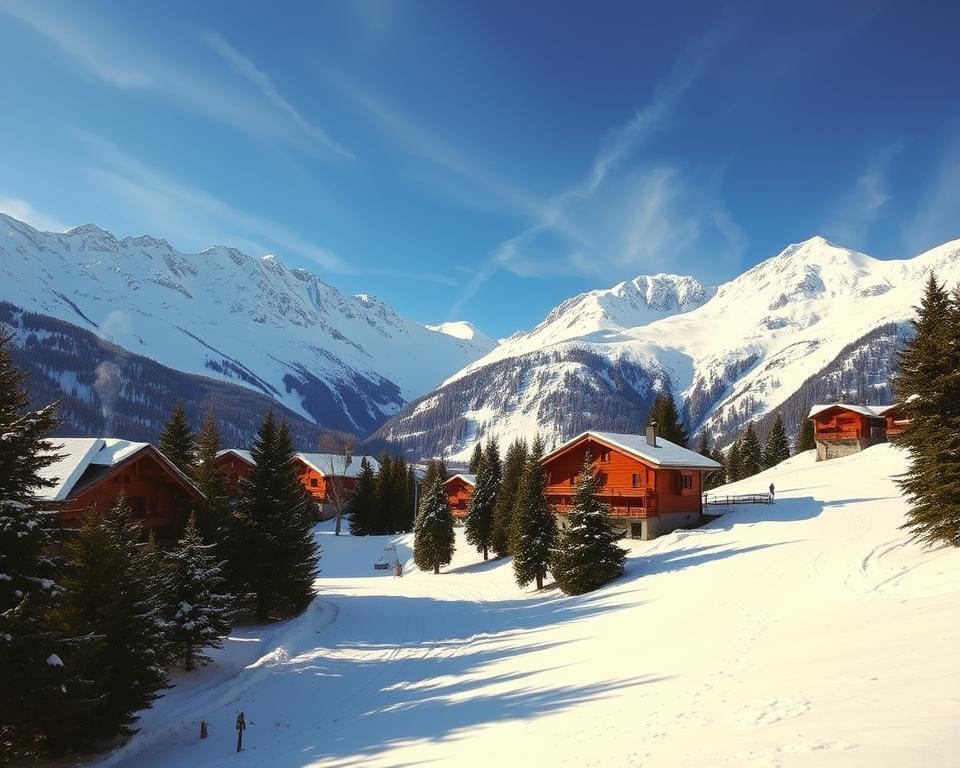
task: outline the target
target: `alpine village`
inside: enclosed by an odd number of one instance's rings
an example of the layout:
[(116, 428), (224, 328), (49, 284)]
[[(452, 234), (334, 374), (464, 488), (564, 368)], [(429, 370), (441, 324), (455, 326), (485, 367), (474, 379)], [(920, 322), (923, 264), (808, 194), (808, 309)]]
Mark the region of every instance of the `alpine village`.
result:
[[(0, 37), (47, 99), (12, 93), (25, 123), (0, 142), (23, 158), (63, 120), (64, 164), (38, 213), (47, 159), (0, 182), (0, 764), (33, 768), (442, 766), (960, 766), (960, 166), (955, 141), (921, 213), (897, 220), (934, 139), (880, 111), (861, 119), (827, 99), (822, 121), (753, 134), (735, 115), (773, 92), (861, 88), (932, 114), (953, 101), (928, 70), (954, 10), (816, 11), (844, 42), (817, 33), (824, 57), (840, 57), (832, 75), (808, 58), (792, 12), (784, 30), (771, 6), (697, 10), (717, 19), (690, 38), (679, 10), (550, 6), (545, 28), (531, 7), (382, 2), (197, 7), (0, 3)], [(867, 167), (833, 217), (804, 217), (841, 184), (814, 159), (839, 148), (849, 120), (878, 129)], [(601, 123), (570, 106), (586, 106), (598, 77), (640, 60), (659, 75), (613, 101), (633, 116), (611, 123), (604, 88), (593, 93)], [(422, 95), (462, 111), (463, 87), (493, 112), (444, 142)], [(919, 57), (894, 78), (860, 25), (910, 38), (901, 55)], [(502, 146), (480, 132), (571, 116), (537, 138)], [(740, 71), (735, 105), (715, 116), (708, 94), (730, 67)], [(746, 156), (771, 199), (735, 199)], [(587, 176), (541, 200), (538, 191), (588, 157)], [(687, 113), (696, 104), (714, 132), (744, 131), (727, 153)], [(90, 213), (126, 235), (58, 222)], [(790, 191), (768, 168), (797, 152)], [(575, 74), (560, 39), (586, 45)], [(819, 219), (831, 237), (788, 238)], [(135, 158), (138, 129), (157, 143)], [(314, 220), (342, 235), (337, 253)], [(396, 83), (426, 77), (419, 96)]]

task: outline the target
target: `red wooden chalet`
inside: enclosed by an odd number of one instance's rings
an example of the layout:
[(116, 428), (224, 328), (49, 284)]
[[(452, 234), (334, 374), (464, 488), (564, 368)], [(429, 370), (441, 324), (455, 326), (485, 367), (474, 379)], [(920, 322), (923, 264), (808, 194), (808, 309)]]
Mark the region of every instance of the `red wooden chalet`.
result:
[(599, 478), (601, 500), (608, 505), (613, 522), (632, 538), (651, 539), (678, 528), (698, 524), (702, 518), (703, 474), (722, 468), (717, 462), (668, 441), (649, 430), (645, 436), (588, 431), (568, 441), (545, 456), (542, 461), (548, 480), (547, 494), (549, 502), (564, 524), (571, 507), (576, 479), (582, 469), (585, 455), (589, 455)]
[(202, 494), (182, 472), (152, 444), (108, 438), (53, 438), (53, 444), (63, 446), (55, 451), (64, 458), (42, 471), (45, 477), (56, 480), (56, 486), (44, 489), (40, 496), (41, 500), (54, 503), (62, 510), (64, 523), (68, 527), (80, 527), (86, 513), (92, 509), (103, 511), (110, 509), (122, 492), (131, 510), (133, 519), (146, 529), (154, 530), (161, 539), (174, 539), (178, 537), (189, 513), (203, 498)]
[(858, 452), (874, 444), (886, 442), (888, 438), (900, 434), (909, 422), (905, 420), (899, 405), (868, 406), (842, 403), (829, 403), (812, 406), (808, 417), (813, 421), (818, 461), (836, 458)]
[(452, 513), (456, 519), (461, 520), (467, 516), (469, 511), (469, 505), (476, 483), (476, 475), (461, 473), (450, 477), (444, 482), (444, 486)]
[[(347, 460), (343, 455), (314, 453), (296, 453), (295, 457), (301, 482), (318, 505), (321, 519), (328, 519), (335, 514), (335, 504), (338, 494), (342, 505), (353, 494), (363, 458), (367, 460), (374, 472), (379, 471), (379, 463), (371, 456), (354, 456)], [(236, 491), (241, 480), (249, 477), (256, 463), (249, 450), (227, 449), (217, 453), (218, 466), (227, 477), (232, 490)]]

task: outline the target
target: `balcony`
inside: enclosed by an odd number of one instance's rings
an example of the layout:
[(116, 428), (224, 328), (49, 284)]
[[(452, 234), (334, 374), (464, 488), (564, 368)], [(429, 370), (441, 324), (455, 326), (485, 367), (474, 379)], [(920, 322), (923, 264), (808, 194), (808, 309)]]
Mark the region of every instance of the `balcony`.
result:
[[(623, 489), (614, 488), (605, 490), (599, 495), (599, 499), (610, 507), (610, 516), (642, 519), (659, 516), (657, 493), (651, 488), (633, 488)], [(572, 498), (572, 489), (563, 489), (559, 491), (555, 488), (548, 488), (547, 492), (550, 505), (556, 513), (566, 515), (573, 509)]]

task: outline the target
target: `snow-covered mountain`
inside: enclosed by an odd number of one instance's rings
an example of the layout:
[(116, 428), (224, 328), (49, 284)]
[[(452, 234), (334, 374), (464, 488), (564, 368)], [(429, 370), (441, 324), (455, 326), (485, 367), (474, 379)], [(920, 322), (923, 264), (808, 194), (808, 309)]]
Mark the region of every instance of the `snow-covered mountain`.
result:
[(404, 405), (493, 348), (495, 342), (465, 322), (431, 327), (404, 318), (380, 299), (368, 295), (346, 296), (305, 269), (289, 269), (272, 254), (258, 259), (231, 248), (213, 247), (196, 254), (179, 253), (168, 242), (151, 237), (121, 238), (90, 224), (62, 233), (42, 232), (0, 213), (0, 299), (26, 311), (70, 322), (124, 349), (188, 374), (200, 374), (256, 390), (321, 426), (367, 434)]
[(589, 292), (563, 303), (531, 332), (517, 334), (449, 378), (440, 388), (408, 406), (379, 430), (376, 436), (422, 455), (442, 454), (460, 459), (468, 455), (475, 441), (493, 435), (503, 442), (540, 431), (550, 444), (587, 428), (637, 430), (656, 392), (670, 388), (684, 407), (692, 430), (704, 430), (723, 443), (746, 422), (787, 406), (800, 413), (803, 393), (830, 391), (869, 401), (889, 397), (889, 381), (895, 351), (909, 331), (907, 326), (931, 270), (952, 286), (960, 281), (960, 239), (907, 260), (879, 260), (816, 237), (788, 248), (718, 288), (706, 288), (692, 278), (667, 275), (641, 277), (608, 290)]

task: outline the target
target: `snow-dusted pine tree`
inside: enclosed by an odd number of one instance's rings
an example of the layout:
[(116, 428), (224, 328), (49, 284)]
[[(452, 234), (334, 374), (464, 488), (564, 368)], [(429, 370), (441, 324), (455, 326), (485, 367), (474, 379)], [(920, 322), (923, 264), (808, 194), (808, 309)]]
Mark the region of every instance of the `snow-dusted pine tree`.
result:
[(149, 707), (167, 685), (164, 663), (169, 651), (169, 625), (165, 619), (167, 596), (159, 593), (158, 565), (148, 543), (142, 541), (142, 528), (131, 520), (131, 512), (122, 495), (107, 513), (90, 512), (77, 535), (66, 544), (67, 569), (63, 580), (66, 591), (64, 614), (67, 623), (77, 635), (89, 634), (101, 638), (86, 671), (94, 680), (102, 698), (84, 730), (92, 738), (133, 733), (138, 711)]
[(469, 502), (469, 511), (465, 524), (466, 541), (483, 554), (483, 560), (487, 560), (493, 532), (493, 518), (497, 492), (496, 468), (491, 463), (487, 455), (481, 455), (477, 468), (475, 486)]
[(729, 449), (726, 458), (725, 466), (726, 468), (726, 480), (730, 483), (735, 482), (743, 478), (741, 442), (738, 437), (734, 442)]
[(546, 498), (547, 478), (540, 461), (543, 455), (543, 444), (541, 438), (537, 436), (527, 457), (523, 475), (516, 497), (512, 521), (511, 542), (515, 577), (519, 586), (524, 587), (534, 581), (538, 590), (542, 588), (556, 542), (557, 531), (556, 520)]
[(470, 474), (476, 474), (479, 470), (483, 455), (483, 445), (479, 440), (476, 444), (469, 463), (468, 470)]
[(449, 564), (455, 550), (454, 520), (440, 476), (436, 474), (430, 485), (424, 490), (415, 524), (414, 553), (414, 562), (421, 571), (433, 570), (435, 574), (439, 573), (440, 567)]
[(13, 339), (0, 329), (0, 763), (4, 762), (5, 745), (11, 753), (26, 756), (39, 746), (47, 733), (44, 726), (62, 712), (66, 698), (73, 694), (70, 669), (64, 669), (63, 660), (70, 657), (71, 647), (57, 630), (51, 616), (58, 608), (62, 595), (56, 564), (48, 553), (60, 536), (59, 516), (39, 509), (34, 500), (41, 490), (54, 484), (42, 474), (58, 458), (54, 444), (45, 437), (56, 423), (54, 406), (31, 412), (25, 387), (26, 375), (14, 367), (8, 351)]
[(614, 530), (609, 515), (609, 508), (598, 500), (599, 480), (589, 452), (576, 482), (572, 509), (569, 515), (569, 526), (559, 533), (558, 545), (554, 553), (551, 570), (557, 583), (563, 592), (570, 595), (582, 594), (593, 590), (622, 575), (626, 551), (617, 545), (619, 534)]
[(241, 484), (241, 496), (233, 517), (229, 571), (231, 575), (231, 587), (236, 590), (241, 609), (245, 607), (244, 599), (251, 598), (257, 620), (265, 621), (273, 614), (286, 614), (303, 610), (314, 597), (313, 582), (316, 576), (319, 553), (313, 534), (314, 521), (310, 498), (300, 482), (289, 431), (285, 422), (278, 425), (271, 410), (265, 417), (250, 449), (255, 465), (248, 479)]
[(187, 418), (185, 408), (182, 402), (178, 402), (170, 419), (164, 427), (159, 440), (159, 450), (183, 472), (190, 477), (196, 458), (196, 436)]
[(362, 457), (356, 483), (356, 489), (349, 501), (348, 510), (349, 527), (351, 535), (358, 536), (372, 535), (375, 520), (377, 503), (377, 483), (376, 474), (367, 458)]
[(678, 445), (686, 447), (688, 440), (688, 436), (678, 411), (672, 394), (668, 392), (657, 396), (651, 409), (648, 419), (648, 427), (651, 423), (656, 425), (657, 434)]
[(526, 464), (528, 450), (525, 440), (517, 439), (509, 447), (502, 466), (502, 472), (494, 512), (493, 530), (491, 538), (491, 546), (497, 556), (502, 557), (511, 553), (512, 523), (516, 497)]
[(172, 658), (189, 671), (212, 660), (202, 652), (207, 648), (222, 648), (223, 638), (231, 626), (233, 597), (224, 591), (223, 564), (213, 553), (213, 545), (205, 544), (192, 515), (188, 521), (183, 536), (168, 556), (170, 567), (170, 641)]
[(763, 465), (762, 448), (751, 421), (747, 426), (740, 443), (740, 466), (742, 479), (750, 477), (762, 471)]
[(766, 444), (763, 451), (762, 461), (764, 469), (770, 468), (790, 458), (790, 451), (789, 444), (781, 414), (778, 412), (770, 431)]
[(960, 298), (957, 292), (951, 297), (932, 273), (913, 324), (915, 336), (900, 356), (898, 373), (894, 381), (895, 391), (910, 425), (895, 440), (910, 451), (906, 474), (898, 481), (911, 503), (905, 527), (926, 544), (948, 544), (960, 547), (960, 408)]
[(800, 453), (809, 450), (813, 450), (816, 448), (815, 437), (815, 430), (813, 421), (808, 418), (803, 418), (800, 427), (794, 450), (795, 453)]
[(203, 493), (204, 499), (199, 508), (196, 522), (205, 542), (220, 547), (218, 551), (223, 552), (223, 542), (231, 510), (231, 496), (226, 477), (217, 465), (216, 459), (222, 445), (217, 423), (212, 411), (207, 412), (197, 443), (196, 462), (193, 468), (193, 480), (198, 489)]

